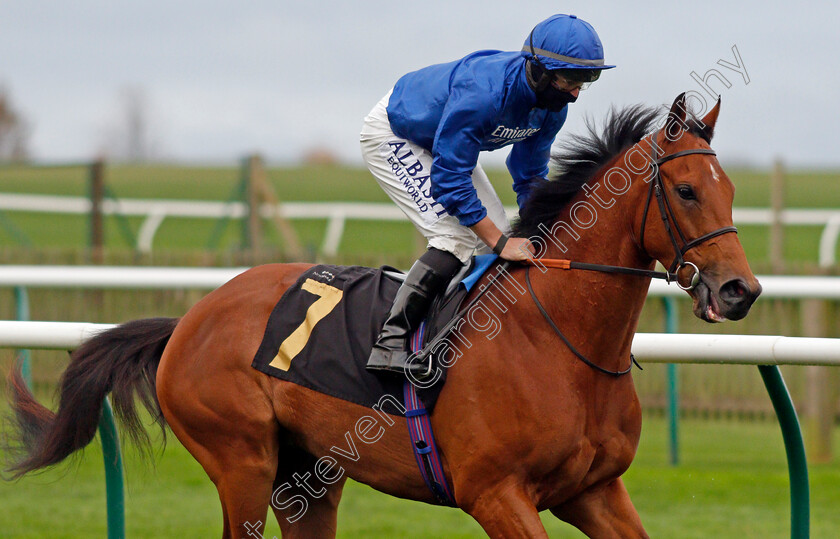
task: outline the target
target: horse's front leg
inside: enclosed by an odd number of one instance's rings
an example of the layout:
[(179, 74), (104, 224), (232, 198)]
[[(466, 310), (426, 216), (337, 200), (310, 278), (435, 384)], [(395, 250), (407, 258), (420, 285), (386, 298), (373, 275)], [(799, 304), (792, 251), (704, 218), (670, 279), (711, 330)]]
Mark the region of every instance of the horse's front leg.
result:
[(620, 477), (608, 482), (595, 485), (574, 498), (551, 509), (552, 513), (559, 518), (575, 526), (589, 537), (598, 538), (649, 538), (642, 525), (641, 520)]
[(499, 485), (479, 493), (470, 493), (467, 501), (458, 495), (456, 490), (456, 497), (461, 508), (468, 513), (479, 523), (490, 538), (508, 539), (513, 538), (549, 538), (541, 521), (537, 510), (532, 500), (525, 494), (524, 490), (514, 485)]

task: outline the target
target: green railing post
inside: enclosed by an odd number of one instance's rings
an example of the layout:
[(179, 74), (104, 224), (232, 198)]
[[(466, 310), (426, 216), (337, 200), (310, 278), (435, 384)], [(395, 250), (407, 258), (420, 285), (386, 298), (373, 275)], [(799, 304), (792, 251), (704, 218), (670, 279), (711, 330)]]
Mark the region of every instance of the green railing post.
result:
[(0, 229), (4, 230), (16, 241), (18, 245), (27, 246), (31, 246), (32, 242), (25, 232), (16, 225), (13, 220), (7, 217), (4, 212), (0, 211)]
[(124, 493), (123, 470), (119, 442), (112, 409), (107, 396), (104, 400), (99, 423), (99, 431), (101, 440), (106, 479), (107, 521), (108, 539), (125, 539), (125, 520), (124, 516), (125, 510)]
[[(227, 214), (217, 219), (206, 248), (209, 250), (214, 250), (220, 245), (223, 236), (228, 224), (232, 219), (231, 215)], [(229, 196), (226, 200), (230, 203), (235, 202), (243, 202), (246, 196), (247, 182), (241, 178), (247, 178), (245, 168), (247, 165), (247, 160), (243, 160), (240, 169), (240, 180), (235, 184), (234, 188)], [(243, 219), (247, 219), (246, 215)]]
[(799, 422), (794, 406), (778, 366), (774, 365), (758, 365), (759, 370), (772, 402), (781, 427), (784, 442), (787, 456), (790, 481), (791, 503), (791, 539), (805, 539), (809, 537), (810, 527), (810, 502), (808, 472), (805, 450)]
[(103, 211), (104, 193), (105, 188), (104, 181), (104, 161), (98, 160), (90, 164), (88, 185), (91, 208), (89, 218), (89, 245), (91, 250), (93, 262), (102, 263), (104, 252), (104, 215)]
[(241, 200), (245, 208), (241, 225), (241, 249), (249, 249), (255, 246), (252, 241), (254, 234), (254, 218), (258, 209), (255, 203), (254, 186), (250, 180), (252, 172), (253, 160), (251, 157), (246, 157), (241, 160), (240, 175), (241, 190), (242, 196)]
[[(666, 365), (667, 381), (668, 405), (669, 433), (669, 444), (670, 464), (675, 467), (679, 462), (678, 426), (679, 416), (678, 389), (677, 365), (672, 363)], [(665, 311), (665, 329), (666, 333), (678, 333), (678, 320), (677, 303), (675, 299), (671, 297), (665, 297), (663, 300)]]
[[(27, 289), (23, 287), (15, 287), (16, 319), (19, 321), (28, 321), (30, 316), (29, 312), (29, 303)], [(32, 388), (31, 362), (30, 357), (30, 350), (23, 349), (18, 351), (17, 356), (17, 360), (20, 367), (22, 376), (27, 386), (27, 387)]]
[[(117, 430), (112, 409), (109, 401), (106, 396), (103, 402), (103, 407), (98, 425), (102, 446), (106, 480), (106, 496), (108, 539), (125, 539), (125, 511), (123, 469)], [(24, 321), (29, 321), (29, 304), (27, 290), (23, 287), (15, 287), (16, 311), (17, 320)], [(29, 350), (20, 350), (18, 358), (23, 378), (28, 388), (32, 389), (31, 365)]]
[[(137, 239), (132, 228), (127, 216), (117, 211), (114, 215), (120, 231), (124, 239), (128, 244), (128, 245), (133, 247), (137, 245)], [(114, 191), (105, 183), (103, 186), (103, 195), (115, 203), (118, 199)]]

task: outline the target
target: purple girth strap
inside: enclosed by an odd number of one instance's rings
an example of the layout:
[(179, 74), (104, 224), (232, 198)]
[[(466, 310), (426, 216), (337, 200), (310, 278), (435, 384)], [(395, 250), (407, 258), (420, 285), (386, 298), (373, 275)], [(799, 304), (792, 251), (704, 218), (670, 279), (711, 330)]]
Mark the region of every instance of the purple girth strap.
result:
[[(417, 387), (407, 379), (404, 385), (405, 414), (408, 426), (409, 433), (417, 464), (423, 478), (429, 488), (441, 504), (449, 506), (455, 506), (454, 498), (446, 480), (435, 443), (429, 416), (417, 394)], [(425, 327), (424, 321), (414, 334), (411, 340), (411, 349), (414, 353), (422, 347), (422, 340)]]

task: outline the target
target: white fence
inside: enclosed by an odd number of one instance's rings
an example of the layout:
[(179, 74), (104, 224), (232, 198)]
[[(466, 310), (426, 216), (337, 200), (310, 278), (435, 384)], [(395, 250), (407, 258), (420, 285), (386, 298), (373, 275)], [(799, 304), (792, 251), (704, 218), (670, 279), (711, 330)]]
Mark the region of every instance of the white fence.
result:
[[(138, 234), (137, 247), (142, 253), (151, 251), (155, 234), (166, 217), (197, 218), (243, 218), (248, 210), (243, 202), (226, 202), (149, 199), (104, 199), (103, 212), (108, 215), (140, 216), (145, 218)], [(405, 217), (394, 204), (335, 202), (313, 203), (290, 202), (274, 206), (265, 204), (260, 207), (260, 214), (266, 218), (280, 216), (290, 219), (313, 219), (328, 220), (328, 225), (320, 251), (331, 256), (337, 254), (347, 219), (391, 221), (404, 221)], [(820, 239), (819, 264), (827, 268), (835, 263), (835, 255), (840, 234), (840, 210), (800, 209), (788, 209), (781, 212), (780, 219), (783, 224), (791, 226), (824, 226)], [(77, 197), (0, 193), (0, 210), (74, 214), (88, 214), (91, 210), (90, 198)], [(742, 225), (768, 225), (774, 222), (773, 210), (758, 208), (737, 208), (733, 210), (733, 222)], [(518, 211), (513, 207), (507, 207), (508, 215), (513, 216)]]
[[(834, 365), (840, 355), (840, 340), (762, 336), (637, 334), (633, 351), (649, 361), (669, 359), (675, 362), (750, 362), (758, 361), (762, 364), (791, 364)], [(193, 268), (94, 266), (52, 266), (10, 265), (0, 267), (0, 287), (111, 289), (215, 289), (249, 268)], [(24, 348), (28, 347), (65, 348), (96, 331), (110, 326), (81, 323), (33, 322), (0, 322), (0, 346)], [(762, 298), (779, 298), (840, 300), (840, 277), (757, 276), (763, 287)], [(686, 293), (676, 286), (653, 280), (649, 292), (650, 297), (680, 296)]]
[[(740, 364), (763, 365), (813, 365), (840, 366), (840, 339), (772, 336), (675, 334), (639, 333), (634, 338), (631, 352), (645, 362)], [(0, 347), (71, 350), (76, 348), (85, 340), (100, 332), (116, 327), (110, 324), (51, 322), (0, 321)]]
[[(29, 265), (2, 265), (0, 269), (0, 286), (16, 286), (40, 288), (149, 289), (212, 289), (220, 286), (249, 268), (126, 267), (122, 266), (51, 266)], [(762, 298), (779, 298), (840, 300), (840, 277), (802, 276), (757, 276), (763, 287)], [(649, 296), (681, 296), (686, 294), (675, 285), (669, 285), (662, 281), (652, 281), (649, 292)]]

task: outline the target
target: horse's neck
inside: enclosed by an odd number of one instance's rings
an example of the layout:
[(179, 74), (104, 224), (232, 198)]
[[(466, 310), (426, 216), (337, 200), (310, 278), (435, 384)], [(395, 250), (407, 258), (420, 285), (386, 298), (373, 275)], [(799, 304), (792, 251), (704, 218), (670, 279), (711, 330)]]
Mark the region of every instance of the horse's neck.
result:
[[(587, 339), (580, 347), (597, 359), (614, 358), (615, 364), (602, 366), (612, 369), (625, 368), (628, 360), (629, 350), (649, 284), (649, 279), (644, 277), (579, 270), (566, 270), (549, 269), (544, 272), (532, 267), (531, 276), (536, 292), (552, 317), (574, 319), (583, 330), (579, 334)], [(639, 249), (637, 242), (636, 217), (641, 206), (645, 203), (647, 184), (637, 175), (628, 173), (632, 180), (630, 188), (622, 194), (616, 194), (616, 188), (608, 189), (603, 175), (589, 188), (583, 189), (561, 214), (551, 230), (554, 234), (546, 234), (546, 258), (560, 258), (581, 262), (646, 269), (653, 269), (654, 262)], [(593, 210), (597, 221), (589, 226)]]
[(551, 227), (543, 228), (546, 251), (543, 258), (560, 258), (583, 262), (648, 269), (655, 263), (639, 248), (638, 241), (640, 223), (636, 222), (641, 206), (645, 204), (648, 186), (641, 177), (627, 175), (632, 178), (631, 188), (621, 195), (614, 190), (608, 189), (602, 174), (595, 183), (585, 185), (561, 213)]

